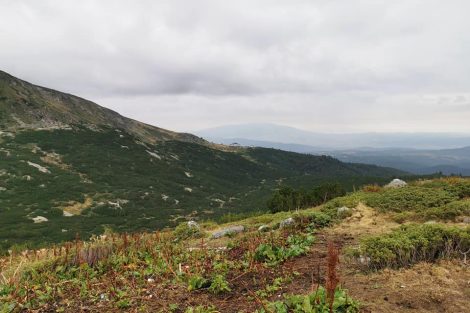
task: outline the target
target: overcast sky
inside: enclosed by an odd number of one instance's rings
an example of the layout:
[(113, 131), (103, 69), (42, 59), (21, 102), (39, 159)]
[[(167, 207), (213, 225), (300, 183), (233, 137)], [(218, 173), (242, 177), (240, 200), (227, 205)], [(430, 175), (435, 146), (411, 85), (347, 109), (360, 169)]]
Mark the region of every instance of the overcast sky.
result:
[(269, 1), (243, 0), (231, 1), (167, 0), (136, 1), (104, 0), (0, 0), (0, 69), (34, 83), (85, 97), (130, 117), (158, 126), (180, 131), (188, 131), (228, 124), (263, 122), (277, 123), (315, 131), (330, 132), (388, 131), (443, 131), (470, 132), (470, 0), (304, 0)]

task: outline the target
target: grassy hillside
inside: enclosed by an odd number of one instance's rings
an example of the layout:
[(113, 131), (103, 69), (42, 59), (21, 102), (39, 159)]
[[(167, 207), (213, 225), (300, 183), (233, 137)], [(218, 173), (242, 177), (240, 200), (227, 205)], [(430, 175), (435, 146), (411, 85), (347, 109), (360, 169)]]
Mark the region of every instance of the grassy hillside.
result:
[[(399, 189), (385, 189), (369, 186), (360, 191), (332, 200), (323, 206), (300, 211), (260, 215), (228, 224), (202, 223), (196, 226), (183, 223), (173, 230), (129, 235), (110, 233), (86, 242), (77, 240), (60, 247), (34, 252), (14, 253), (9, 257), (0, 260), (0, 300), (2, 312), (34, 311), (39, 312), (75, 312), (85, 306), (89, 312), (240, 312), (296, 312), (300, 313), (331, 312), (463, 312), (468, 308), (470, 272), (464, 254), (470, 247), (470, 228), (462, 221), (470, 215), (468, 208), (456, 214), (448, 205), (457, 201), (468, 205), (470, 193), (470, 181), (458, 178), (416, 182)], [(235, 225), (244, 230), (221, 237), (215, 236), (219, 231)], [(437, 207), (442, 215), (431, 219), (413, 214), (417, 212), (435, 212)], [(413, 212), (397, 222), (394, 215), (400, 212)], [(337, 210), (347, 204), (348, 210)], [(451, 219), (446, 212), (453, 212)]]
[[(184, 219), (215, 219), (225, 214), (265, 210), (267, 200), (275, 188), (284, 184), (309, 188), (324, 181), (339, 181), (348, 186), (385, 181), (402, 172), (373, 166), (341, 163), (333, 158), (303, 155), (268, 149), (240, 149), (228, 152), (197, 144), (179, 141), (160, 141), (154, 144), (144, 142), (123, 130), (112, 128), (103, 128), (98, 131), (78, 126), (73, 129), (32, 130), (4, 133), (0, 136), (0, 188), (0, 249), (4, 250), (15, 244), (40, 244), (73, 239), (78, 232), (82, 239), (102, 232), (108, 227), (116, 231), (154, 230), (173, 225)], [(42, 223), (34, 223), (32, 219), (39, 216), (48, 219)]]
[(366, 182), (379, 182), (404, 173), (396, 170), (364, 165), (345, 164), (328, 157), (316, 157), (268, 149), (239, 149), (213, 145), (191, 134), (176, 133), (131, 120), (87, 100), (68, 94), (31, 84), (0, 71), (0, 254), (15, 245), (35, 246), (72, 239), (76, 237), (88, 238), (109, 228), (117, 232), (160, 229), (190, 218), (215, 219), (227, 213), (251, 212), (265, 209), (267, 197), (282, 184), (308, 188), (323, 181), (339, 181), (347, 186), (360, 185)]

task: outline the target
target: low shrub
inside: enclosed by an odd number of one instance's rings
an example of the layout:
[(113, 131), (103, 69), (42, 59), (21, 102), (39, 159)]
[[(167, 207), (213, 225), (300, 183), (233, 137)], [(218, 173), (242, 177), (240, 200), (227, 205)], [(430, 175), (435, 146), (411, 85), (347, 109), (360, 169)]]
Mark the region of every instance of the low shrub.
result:
[(337, 218), (337, 209), (343, 207), (354, 208), (358, 206), (360, 202), (366, 201), (365, 200), (369, 196), (363, 192), (357, 192), (351, 194), (333, 199), (328, 202), (322, 207), (321, 211), (326, 214), (333, 218)]
[(192, 291), (204, 288), (206, 288), (210, 287), (211, 283), (210, 281), (202, 276), (198, 275), (194, 275), (190, 277), (188, 281), (188, 291)]
[(441, 207), (428, 209), (419, 213), (423, 218), (428, 220), (430, 219), (451, 220), (455, 220), (458, 216), (465, 215), (470, 215), (470, 200), (461, 200), (457, 201), (451, 202)]
[(382, 187), (378, 185), (374, 184), (375, 185), (366, 185), (361, 189), (365, 192), (366, 192), (372, 193), (379, 192), (383, 191), (383, 187)]
[(314, 241), (314, 236), (309, 234), (305, 235), (291, 235), (287, 238), (286, 245), (279, 245), (272, 243), (263, 243), (258, 246), (255, 252), (254, 258), (258, 261), (266, 263), (268, 265), (273, 266), (278, 264), (290, 258), (299, 256), (307, 253), (310, 247)]
[(185, 313), (218, 313), (219, 311), (213, 306), (205, 306), (199, 305), (201, 306), (193, 307), (188, 307), (185, 311)]
[(353, 252), (353, 256), (367, 260), (367, 265), (371, 268), (378, 269), (386, 267), (397, 268), (411, 265), (418, 262), (423, 261), (432, 262), (442, 258), (455, 257), (460, 257), (459, 251), (467, 251), (470, 247), (470, 228), (462, 229), (436, 224), (411, 224), (409, 225), (404, 225), (391, 233), (367, 238), (362, 241), (359, 249)]
[(382, 192), (369, 194), (369, 196), (365, 198), (365, 203), (370, 206), (385, 212), (388, 211), (395, 212), (412, 211), (416, 211), (443, 206), (451, 202), (458, 200), (457, 196), (446, 190), (430, 188), (424, 188), (416, 186), (408, 186), (408, 187), (392, 189), (387, 189)]
[(331, 216), (323, 212), (312, 212), (306, 216), (309, 222), (309, 226), (311, 226), (316, 229), (319, 229), (324, 228), (330, 226), (333, 222), (333, 220)]
[(224, 275), (218, 274), (212, 278), (211, 283), (209, 287), (209, 290), (211, 293), (218, 294), (231, 291), (231, 289)]
[(183, 240), (191, 238), (200, 238), (204, 236), (204, 232), (197, 226), (191, 226), (186, 222), (180, 224), (175, 228), (174, 232), (174, 236), (175, 236), (177, 240)]
[[(359, 312), (359, 304), (348, 296), (346, 290), (338, 288), (337, 287), (331, 312), (330, 306), (325, 288), (320, 286), (315, 292), (307, 295), (286, 295), (283, 301), (278, 301), (270, 302), (264, 306), (269, 312), (284, 313), (292, 312), (301, 313), (328, 313), (332, 312), (341, 313), (352, 313)], [(262, 309), (255, 312), (259, 313), (267, 313), (266, 309)]]

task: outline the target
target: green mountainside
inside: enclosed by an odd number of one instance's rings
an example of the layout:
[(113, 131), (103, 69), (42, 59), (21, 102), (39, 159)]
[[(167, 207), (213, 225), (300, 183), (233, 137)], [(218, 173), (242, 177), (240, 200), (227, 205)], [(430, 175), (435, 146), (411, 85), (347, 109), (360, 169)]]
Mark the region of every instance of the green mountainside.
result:
[(74, 239), (77, 233), (83, 239), (109, 228), (121, 232), (158, 229), (174, 225), (185, 219), (215, 219), (225, 214), (266, 210), (266, 202), (275, 189), (282, 185), (309, 189), (322, 182), (339, 182), (348, 188), (374, 182), (381, 183), (406, 173), (397, 170), (368, 165), (344, 163), (330, 157), (306, 155), (265, 148), (232, 148), (212, 145), (193, 135), (176, 133), (133, 121), (84, 99), (33, 85), (0, 71), (0, 251), (17, 244), (37, 245)]

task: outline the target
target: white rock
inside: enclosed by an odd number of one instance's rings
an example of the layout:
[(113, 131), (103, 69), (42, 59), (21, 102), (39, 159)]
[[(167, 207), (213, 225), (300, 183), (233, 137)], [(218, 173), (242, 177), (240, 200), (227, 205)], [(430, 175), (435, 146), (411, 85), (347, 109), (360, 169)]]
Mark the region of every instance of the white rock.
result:
[(197, 222), (193, 221), (188, 221), (187, 224), (188, 227), (191, 228), (195, 228), (199, 229), (199, 224)]
[(159, 160), (163, 159), (161, 157), (161, 155), (160, 157), (157, 153), (147, 150), (146, 151), (147, 153), (153, 157), (158, 159)]
[(50, 172), (47, 168), (35, 163), (28, 161), (27, 160), (27, 164), (33, 167), (34, 167), (40, 171), (40, 172), (45, 173), (50, 173)]
[(337, 214), (340, 215), (345, 212), (349, 212), (351, 209), (345, 206), (341, 207), (337, 209)]
[(215, 239), (223, 237), (227, 235), (239, 233), (243, 232), (245, 229), (245, 227), (241, 225), (236, 225), (238, 226), (231, 226), (221, 230), (214, 232), (211, 237), (213, 239)]
[(295, 220), (291, 217), (289, 218), (288, 218), (282, 221), (281, 222), (279, 226), (280, 228), (284, 228), (289, 226), (293, 226), (291, 225), (295, 224)]
[(258, 229), (259, 232), (265, 232), (269, 231), (270, 227), (267, 225), (261, 225)]
[(42, 216), (37, 216), (31, 219), (35, 222), (33, 223), (39, 223), (48, 222), (48, 219)]
[(358, 259), (359, 263), (363, 264), (364, 265), (369, 265), (371, 260), (371, 259), (372, 258), (361, 255)]
[(185, 186), (184, 190), (191, 193), (193, 190), (192, 188), (186, 187)]
[(407, 183), (404, 181), (399, 179), (395, 179), (390, 182), (390, 183), (385, 186), (385, 188), (399, 188), (407, 186)]
[(184, 172), (187, 177), (190, 178), (194, 176), (189, 172)]

